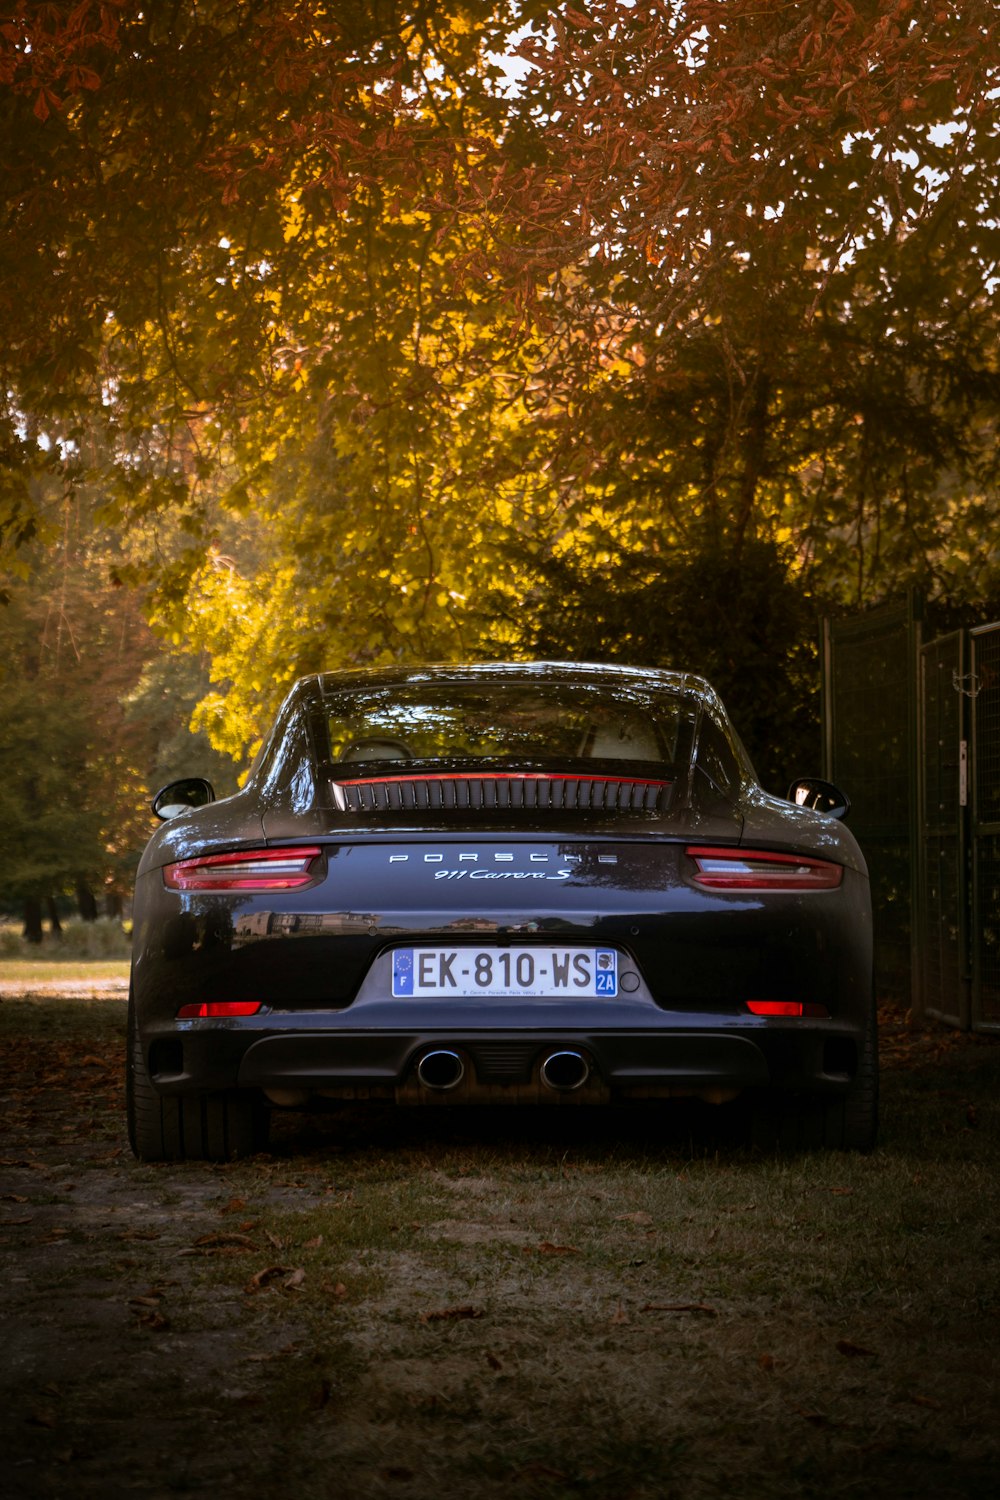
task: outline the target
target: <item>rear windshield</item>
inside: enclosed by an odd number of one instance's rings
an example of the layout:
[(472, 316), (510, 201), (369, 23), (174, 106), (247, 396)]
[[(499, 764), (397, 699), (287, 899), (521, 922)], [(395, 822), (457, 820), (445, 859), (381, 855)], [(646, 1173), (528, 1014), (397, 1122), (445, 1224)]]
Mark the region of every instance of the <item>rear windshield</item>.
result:
[(416, 680), (331, 694), (324, 702), (330, 763), (339, 767), (367, 762), (506, 761), (537, 764), (589, 761), (636, 762), (675, 769), (689, 758), (695, 715), (693, 699), (681, 694), (651, 691), (632, 685), (497, 677), (491, 682)]

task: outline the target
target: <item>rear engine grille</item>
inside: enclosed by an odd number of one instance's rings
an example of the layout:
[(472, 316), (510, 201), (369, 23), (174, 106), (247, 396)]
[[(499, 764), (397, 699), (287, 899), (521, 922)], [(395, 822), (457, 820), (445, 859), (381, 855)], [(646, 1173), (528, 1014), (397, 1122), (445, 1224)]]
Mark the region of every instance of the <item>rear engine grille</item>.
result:
[(475, 1064), (478, 1077), (483, 1082), (526, 1082), (530, 1078), (534, 1059), (540, 1049), (539, 1044), (477, 1042), (467, 1048)]
[(563, 775), (519, 774), (448, 775), (436, 773), (425, 775), (381, 777), (333, 781), (333, 793), (337, 809), (348, 812), (473, 811), (493, 812), (526, 811), (623, 811), (652, 812), (661, 810), (671, 783), (667, 781), (616, 777), (586, 777)]

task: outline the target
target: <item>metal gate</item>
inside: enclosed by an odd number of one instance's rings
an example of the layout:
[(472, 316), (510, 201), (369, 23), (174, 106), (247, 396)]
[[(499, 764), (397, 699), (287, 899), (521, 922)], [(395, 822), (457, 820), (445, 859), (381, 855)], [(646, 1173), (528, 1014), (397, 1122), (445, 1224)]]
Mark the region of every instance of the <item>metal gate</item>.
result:
[(904, 603), (880, 607), (859, 617), (824, 621), (823, 642), (824, 774), (846, 790), (852, 802), (851, 825), (868, 861), (873, 901), (876, 978), (879, 994), (910, 1002), (912, 965), (911, 943), (917, 915), (915, 869), (916, 685), (913, 667), (920, 640), (919, 601), (912, 595)]
[(920, 648), (920, 828), (915, 935), (915, 998), (918, 1009), (962, 1028), (970, 1025), (970, 994), (967, 935), (969, 891), (966, 845), (966, 808), (968, 797), (967, 742), (964, 688), (965, 631), (956, 631)]
[(824, 621), (823, 646), (824, 765), (828, 777), (845, 788), (853, 801), (852, 826), (866, 855), (871, 876), (878, 993), (904, 1000), (917, 1011), (962, 1028), (1000, 1032), (1000, 622), (952, 630), (924, 645), (925, 607), (913, 593), (905, 600), (850, 619)]
[(972, 940), (972, 1026), (978, 1030), (1000, 1030), (1000, 622), (971, 631), (971, 673), (969, 681), (972, 728), (972, 801), (971, 816), (973, 929)]
[(921, 1011), (957, 1026), (979, 1030), (1000, 1029), (1000, 623), (952, 632), (922, 647), (919, 652), (920, 764), (918, 870), (915, 933), (915, 1004)]

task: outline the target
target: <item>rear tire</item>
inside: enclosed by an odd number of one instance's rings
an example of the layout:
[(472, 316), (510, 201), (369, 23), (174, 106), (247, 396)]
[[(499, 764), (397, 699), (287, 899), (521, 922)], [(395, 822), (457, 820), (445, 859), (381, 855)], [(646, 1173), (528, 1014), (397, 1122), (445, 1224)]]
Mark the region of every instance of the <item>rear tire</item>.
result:
[(135, 1018), (134, 1001), (130, 995), (128, 1012), (126, 1072), (126, 1110), (130, 1146), (137, 1159), (148, 1162), (192, 1160), (223, 1161), (248, 1156), (266, 1148), (269, 1131), (269, 1111), (253, 1095), (238, 1090), (178, 1096), (160, 1094), (150, 1080)]
[(867, 1153), (875, 1149), (878, 1133), (879, 1071), (876, 1012), (873, 1004), (862, 1043), (856, 1072), (847, 1091), (832, 1097), (809, 1095), (778, 1102), (770, 1099), (755, 1108), (753, 1119), (754, 1145), (782, 1151), (834, 1149)]
[(846, 1150), (870, 1153), (877, 1145), (879, 1117), (879, 1073), (877, 1021), (875, 1008), (873, 1003), (859, 1059), (857, 1071), (847, 1094), (836, 1101), (840, 1112), (834, 1127), (840, 1138), (829, 1143)]

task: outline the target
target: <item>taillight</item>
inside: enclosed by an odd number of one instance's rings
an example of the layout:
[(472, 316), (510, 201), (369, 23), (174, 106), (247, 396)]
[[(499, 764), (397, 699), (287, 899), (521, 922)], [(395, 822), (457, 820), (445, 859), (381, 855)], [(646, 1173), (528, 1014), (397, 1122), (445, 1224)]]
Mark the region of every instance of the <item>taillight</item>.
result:
[(258, 1014), (263, 1008), (263, 1002), (245, 1001), (232, 1001), (228, 1002), (204, 1002), (187, 1004), (180, 1007), (176, 1017), (186, 1019), (216, 1017), (243, 1017)]
[(289, 848), (272, 848), (208, 855), (173, 863), (164, 867), (164, 881), (169, 888), (179, 890), (230, 891), (236, 890), (265, 891), (291, 890), (310, 884), (314, 878), (311, 867), (322, 851), (317, 847), (293, 847)]
[(816, 1002), (803, 1002), (764, 1000), (751, 1000), (746, 1002), (747, 1009), (754, 1015), (763, 1016), (829, 1018), (830, 1012), (826, 1006)]
[(713, 889), (776, 891), (811, 891), (833, 889), (841, 885), (843, 870), (840, 865), (810, 857), (756, 850), (690, 847), (685, 852), (696, 863), (697, 871), (693, 878), (696, 884)]

